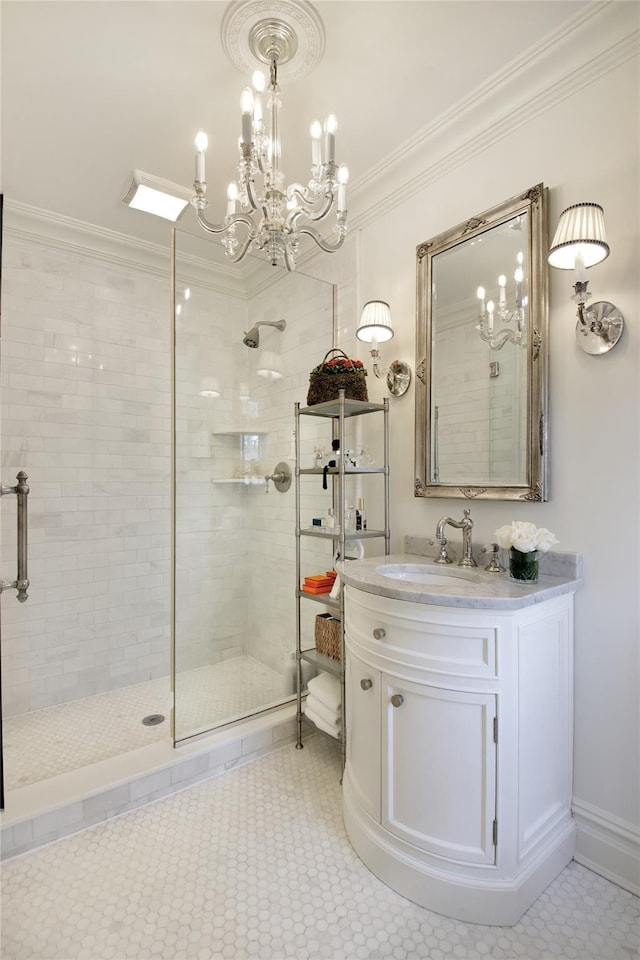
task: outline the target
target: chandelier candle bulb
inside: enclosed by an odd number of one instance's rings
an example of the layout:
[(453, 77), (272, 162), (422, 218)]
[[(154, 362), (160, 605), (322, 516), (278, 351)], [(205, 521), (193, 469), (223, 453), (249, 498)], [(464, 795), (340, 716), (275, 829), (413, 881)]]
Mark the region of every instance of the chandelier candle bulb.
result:
[(485, 288), (480, 285), (477, 289), (477, 297), (480, 301), (481, 316), (485, 316)]
[(335, 136), (337, 129), (337, 120), (334, 114), (329, 114), (325, 121), (324, 130), (325, 128), (325, 163), (335, 163)]
[(227, 189), (227, 216), (233, 216), (236, 212), (236, 204), (239, 194), (239, 189), (236, 181), (231, 181)]
[(492, 300), (489, 300), (486, 306), (487, 314), (487, 323), (489, 332), (493, 332), (494, 320), (494, 315), (493, 317), (494, 309), (494, 304)]
[(254, 97), (252, 89), (247, 86), (242, 92), (240, 104), (242, 113), (242, 139), (243, 143), (248, 144), (252, 142), (252, 130), (254, 103)]
[(516, 284), (516, 288), (515, 297), (517, 306), (522, 306), (522, 289), (523, 273), (522, 269), (518, 267), (515, 272), (514, 277)]
[(208, 137), (203, 131), (199, 131), (195, 138), (196, 154), (196, 170), (195, 179), (201, 183), (205, 183), (205, 155), (208, 145)]
[(261, 131), (263, 123), (262, 100), (261, 94), (265, 91), (266, 80), (264, 74), (260, 71), (255, 71), (252, 77), (252, 82), (254, 89), (254, 95), (253, 116), (254, 124), (257, 130)]
[(506, 275), (499, 275), (498, 281), (500, 289), (499, 294), (499, 302), (502, 304), (506, 303)]

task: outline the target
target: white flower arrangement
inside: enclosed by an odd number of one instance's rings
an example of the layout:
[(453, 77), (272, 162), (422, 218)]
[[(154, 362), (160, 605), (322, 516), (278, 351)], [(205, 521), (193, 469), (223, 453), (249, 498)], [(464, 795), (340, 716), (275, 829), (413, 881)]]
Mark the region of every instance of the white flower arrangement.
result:
[(506, 549), (514, 548), (523, 553), (527, 553), (535, 551), (547, 552), (555, 544), (559, 543), (554, 534), (545, 528), (538, 528), (531, 522), (514, 521), (510, 524), (501, 527), (494, 531), (494, 535), (499, 546)]

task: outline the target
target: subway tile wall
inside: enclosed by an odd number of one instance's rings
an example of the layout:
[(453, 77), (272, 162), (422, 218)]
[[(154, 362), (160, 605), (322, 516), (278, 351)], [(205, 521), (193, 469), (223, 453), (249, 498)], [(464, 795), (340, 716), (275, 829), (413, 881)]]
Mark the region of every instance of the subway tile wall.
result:
[[(3, 707), (8, 716), (167, 674), (169, 666), (169, 482), (170, 476), (169, 279), (5, 235), (2, 284), (2, 473), (5, 484), (22, 468), (29, 474), (29, 574), (32, 584), (28, 603), (18, 604), (10, 592), (3, 598)], [(10, 503), (2, 511), (3, 577), (14, 577), (15, 526)]]
[[(295, 483), (283, 494), (265, 480), (282, 460), (294, 471), (294, 401), (305, 403), (309, 373), (332, 345), (333, 286), (294, 272), (269, 283), (248, 300), (221, 304), (214, 290), (191, 284), (177, 326), (176, 372), (178, 404), (177, 525), (178, 532), (176, 669), (183, 670), (248, 653), (281, 675), (283, 698), (294, 693), (295, 661)], [(260, 344), (256, 350), (242, 344), (243, 334), (257, 322), (286, 320), (284, 332), (265, 326), (259, 328)], [(283, 367), (282, 379), (266, 379), (257, 373), (265, 352), (276, 353)], [(331, 436), (330, 422), (312, 421), (312, 433), (305, 436), (305, 456), (322, 435), (326, 445)], [(332, 556), (329, 544), (317, 545), (304, 560), (313, 568), (331, 566)], [(218, 397), (199, 397), (200, 385), (216, 388)], [(317, 500), (328, 500), (318, 482)]]
[[(511, 483), (514, 476), (526, 477), (525, 444), (514, 442), (514, 436), (523, 435), (526, 429), (527, 407), (514, 401), (514, 376), (519, 383), (521, 366), (526, 363), (526, 350), (507, 342), (500, 351), (494, 351), (477, 336), (470, 336), (469, 330), (473, 331), (473, 323), (468, 322), (443, 330), (436, 340), (432, 363), (437, 358), (439, 374), (436, 401), (438, 408), (437, 430), (439, 479), (444, 483), (450, 482), (451, 476), (460, 476), (460, 465), (471, 482)], [(513, 460), (513, 449), (522, 450), (519, 463)], [(470, 378), (469, 369), (476, 371)]]
[[(3, 599), (3, 709), (8, 716), (169, 674), (170, 665), (171, 389), (169, 266), (166, 275), (116, 258), (85, 256), (77, 248), (25, 239), (6, 230), (3, 254), (2, 303), (2, 482), (10, 482), (19, 468), (27, 471), (30, 485), (29, 601), (19, 605), (10, 592)], [(294, 664), (295, 602), (294, 491), (265, 493), (264, 474), (292, 456), (295, 400), (305, 403), (309, 372), (330, 347), (332, 336), (332, 285), (293, 273), (263, 290), (252, 300), (217, 292), (211, 285), (192, 286), (188, 305), (178, 284), (177, 297), (183, 308), (177, 321), (178, 467), (177, 664), (184, 670), (245, 652), (283, 673), (285, 694), (291, 691)], [(260, 352), (241, 345), (242, 335), (255, 321), (286, 318), (286, 332), (261, 327), (262, 346), (280, 353), (286, 373), (282, 381), (263, 380), (255, 373)], [(353, 329), (354, 289), (352, 258), (335, 258), (333, 275), (339, 277), (338, 336), (348, 341)], [(12, 503), (0, 513), (4, 578), (14, 577), (15, 525)], [(327, 423), (308, 419), (303, 440), (303, 456), (311, 463), (316, 445), (328, 445)], [(303, 562), (304, 574), (331, 566), (327, 545), (313, 543)], [(304, 494), (303, 520), (326, 510), (330, 499), (318, 488)], [(217, 378), (221, 397), (201, 397), (204, 379)], [(313, 609), (304, 628), (312, 632)]]

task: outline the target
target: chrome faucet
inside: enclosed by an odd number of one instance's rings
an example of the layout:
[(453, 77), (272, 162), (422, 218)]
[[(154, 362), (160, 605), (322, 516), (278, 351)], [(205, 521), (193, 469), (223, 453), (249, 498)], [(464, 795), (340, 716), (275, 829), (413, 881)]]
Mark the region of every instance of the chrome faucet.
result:
[(460, 521), (456, 521), (448, 517), (441, 518), (437, 523), (435, 540), (440, 544), (440, 553), (435, 562), (444, 564), (452, 562), (448, 555), (446, 547), (447, 542), (444, 535), (444, 529), (447, 524), (457, 529), (462, 529), (463, 545), (462, 557), (458, 563), (459, 566), (466, 567), (476, 567), (477, 564), (472, 555), (472, 546), (471, 533), (473, 526), (473, 522), (470, 518), (470, 509), (464, 509), (464, 518)]

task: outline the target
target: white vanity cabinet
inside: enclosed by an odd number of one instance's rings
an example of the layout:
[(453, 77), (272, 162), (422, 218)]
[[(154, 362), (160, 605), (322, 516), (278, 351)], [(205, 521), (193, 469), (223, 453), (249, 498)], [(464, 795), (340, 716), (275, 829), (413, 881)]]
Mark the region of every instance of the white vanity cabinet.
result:
[(370, 869), (399, 893), (432, 910), (467, 922), (513, 925), (574, 854), (574, 827), (571, 815), (572, 773), (572, 592), (516, 609), (487, 609), (397, 600), (347, 586), (345, 596), (347, 753), (343, 790), (345, 825), (354, 848)]

